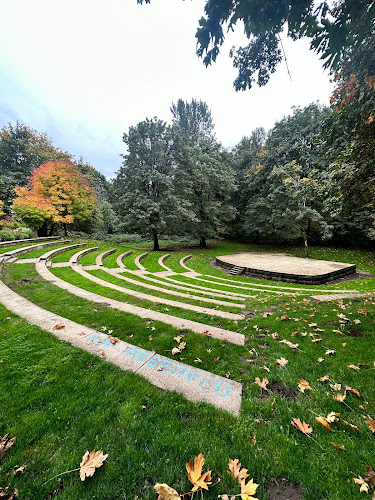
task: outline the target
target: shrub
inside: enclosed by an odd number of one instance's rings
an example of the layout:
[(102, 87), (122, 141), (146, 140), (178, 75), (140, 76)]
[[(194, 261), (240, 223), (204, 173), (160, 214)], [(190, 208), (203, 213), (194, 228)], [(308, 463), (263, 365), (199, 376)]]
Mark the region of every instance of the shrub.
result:
[(0, 241), (12, 241), (16, 239), (13, 232), (5, 230), (0, 230)]

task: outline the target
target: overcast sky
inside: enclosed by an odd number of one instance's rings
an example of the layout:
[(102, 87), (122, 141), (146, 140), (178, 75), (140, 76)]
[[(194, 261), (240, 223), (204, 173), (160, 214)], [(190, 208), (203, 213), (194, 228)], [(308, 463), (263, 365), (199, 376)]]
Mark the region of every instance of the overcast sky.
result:
[(310, 51), (306, 40), (294, 41), (283, 39), (292, 81), (288, 77), (285, 63), (281, 63), (267, 86), (236, 93), (232, 84), (236, 74), (228, 54), (232, 45), (246, 44), (241, 25), (228, 37), (216, 64), (206, 69), (195, 53), (196, 44), (195, 35), (199, 19), (203, 14), (204, 0), (151, 0), (151, 4), (140, 6), (133, 0), (0, 0), (0, 127), (19, 120), (41, 132), (47, 132), (57, 146), (83, 158), (107, 176), (111, 177), (121, 164), (120, 154), (125, 152), (122, 136), (129, 128), (148, 117), (156, 117), (171, 122), (170, 105), (179, 98), (186, 100), (194, 98), (205, 100), (212, 111), (217, 139), (227, 147), (233, 146), (245, 135), (249, 135), (254, 128), (262, 126), (268, 129), (278, 120), (289, 114), (292, 106), (304, 106), (317, 100), (328, 105), (333, 86), (328, 74), (321, 69), (321, 61)]

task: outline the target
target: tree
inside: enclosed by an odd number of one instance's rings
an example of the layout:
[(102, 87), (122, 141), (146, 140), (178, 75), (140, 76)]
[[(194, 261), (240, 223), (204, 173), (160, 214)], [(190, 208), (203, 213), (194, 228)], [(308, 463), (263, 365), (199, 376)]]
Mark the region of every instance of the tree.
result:
[(110, 203), (105, 200), (99, 207), (99, 218), (98, 225), (101, 230), (108, 234), (112, 234), (115, 232), (118, 222), (116, 215)]
[(46, 134), (37, 132), (24, 124), (17, 121), (15, 125), (9, 124), (0, 130), (0, 165), (1, 169), (0, 180), (0, 197), (4, 200), (5, 208), (8, 212), (15, 194), (13, 189), (15, 185), (26, 186), (32, 171), (46, 161), (55, 160), (65, 161), (66, 160), (71, 160), (71, 155), (54, 146), (51, 140)]
[(96, 209), (96, 201), (94, 192), (88, 182), (71, 162), (55, 161), (50, 161), (33, 170), (28, 187), (19, 186), (14, 189), (18, 197), (14, 200), (12, 208), (18, 217), (33, 228), (39, 228), (39, 236), (46, 236), (49, 223), (50, 225), (49, 234), (51, 235), (56, 224), (63, 224), (66, 233), (68, 224), (87, 220)]
[[(234, 84), (236, 90), (246, 90), (256, 82), (260, 86), (265, 85), (281, 60), (283, 51), (280, 35), (285, 29), (288, 36), (294, 40), (304, 37), (310, 38), (310, 48), (319, 54), (326, 68), (336, 69), (341, 61), (351, 49), (358, 47), (374, 33), (375, 2), (371, 0), (342, 0), (338, 2), (315, 1), (311, 0), (299, 1), (287, 0), (283, 1), (265, 0), (206, 0), (205, 9), (205, 16), (200, 19), (196, 35), (198, 56), (203, 58), (203, 62), (207, 66), (215, 61), (225, 40), (225, 26), (229, 30), (233, 30), (237, 23), (243, 23), (245, 33), (250, 42), (246, 47), (232, 48), (230, 54), (233, 59), (233, 65), (239, 72)], [(151, 0), (137, 0), (138, 3), (149, 3)]]
[(128, 134), (124, 134), (123, 139), (128, 148), (128, 154), (124, 155), (123, 165), (118, 173), (113, 185), (113, 202), (116, 213), (125, 228), (143, 234), (152, 233), (154, 244), (154, 250), (159, 250), (159, 236), (160, 232), (169, 233), (172, 227), (176, 227), (193, 215), (189, 211), (189, 203), (184, 192), (177, 190), (175, 180), (178, 173), (176, 161), (178, 135), (163, 121), (154, 118), (150, 120), (147, 119), (134, 127), (130, 127)]
[(198, 145), (203, 140), (213, 140), (213, 129), (214, 127), (211, 112), (207, 106), (206, 102), (193, 99), (190, 103), (179, 99), (176, 104), (172, 102), (171, 110), (173, 117), (173, 124), (181, 128), (186, 134), (193, 145)]

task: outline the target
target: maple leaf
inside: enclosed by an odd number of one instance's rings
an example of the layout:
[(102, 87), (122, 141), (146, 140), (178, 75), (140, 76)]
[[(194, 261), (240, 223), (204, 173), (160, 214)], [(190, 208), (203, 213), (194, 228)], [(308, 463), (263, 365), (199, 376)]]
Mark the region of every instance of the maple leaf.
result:
[(242, 480), (246, 479), (246, 478), (250, 475), (246, 473), (249, 471), (245, 468), (241, 469), (241, 462), (237, 459), (233, 460), (229, 459), (228, 465), (229, 471), (227, 471), (229, 475), (233, 478), (234, 478), (240, 485)]
[(282, 357), (283, 358), (276, 359), (276, 361), (278, 364), (278, 365), (283, 367), (287, 365), (288, 364), (288, 360), (286, 358)]
[(330, 378), (329, 375), (325, 375), (325, 376), (320, 377), (318, 380), (323, 383), (325, 383)]
[(281, 321), (285, 320), (289, 320), (289, 316), (288, 318), (287, 314), (285, 314), (281, 316), (280, 319)]
[(335, 443), (332, 442), (331, 444), (337, 449), (339, 449), (345, 451), (345, 446), (343, 445), (339, 445)]
[(316, 417), (316, 420), (322, 425), (329, 431), (331, 431), (331, 428), (327, 421), (324, 417), (318, 416), (320, 417)]
[(112, 344), (116, 344), (119, 340), (120, 339), (116, 337), (112, 337), (111, 335), (109, 335), (109, 339)]
[(365, 421), (368, 426), (373, 433), (375, 433), (375, 420), (371, 417), (370, 417), (365, 420)]
[(173, 355), (180, 353), (181, 351), (179, 348), (175, 347), (174, 347), (171, 352), (172, 352)]
[(312, 427), (310, 427), (307, 423), (303, 422), (303, 424), (300, 419), (296, 418), (293, 418), (292, 422), (291, 420), (291, 424), (301, 432), (305, 434), (311, 434), (313, 431)]
[(156, 500), (178, 500), (181, 498), (177, 491), (166, 484), (165, 483), (161, 484), (157, 483), (154, 487), (154, 488), (158, 495), (158, 499)]
[(91, 477), (94, 475), (96, 468), (100, 468), (108, 456), (108, 454), (104, 455), (102, 450), (96, 452), (93, 450), (90, 454), (87, 450), (82, 458), (82, 462), (80, 464), (80, 477), (83, 482), (86, 477)]
[(327, 355), (331, 355), (335, 354), (335, 350), (327, 349), (325, 353)]
[(196, 363), (202, 363), (202, 360), (199, 358), (198, 358), (193, 361)]
[(15, 437), (14, 437), (9, 440), (8, 439), (8, 438), (10, 434), (8, 432), (6, 435), (2, 437), (0, 435), (0, 458), (2, 458), (7, 451), (13, 446), (17, 438)]
[(202, 452), (200, 455), (194, 459), (194, 467), (192, 458), (186, 465), (188, 476), (189, 481), (193, 484), (192, 492), (202, 488), (208, 491), (208, 486), (212, 483), (210, 482), (211, 478), (211, 471), (208, 471), (202, 474), (202, 468), (205, 462)]
[(56, 330), (60, 330), (65, 328), (65, 325), (61, 324), (57, 324), (51, 329)]
[(303, 393), (307, 390), (312, 390), (311, 386), (309, 384), (305, 379), (301, 379), (298, 385), (299, 390)]
[(181, 342), (182, 336), (176, 336), (175, 338), (174, 336), (174, 340), (178, 343), (180, 343)]
[(185, 349), (186, 345), (186, 342), (181, 342), (178, 347), (182, 350)]
[(255, 383), (262, 389), (269, 391), (269, 388), (268, 390), (267, 386), (269, 382), (267, 378), (265, 377), (264, 376), (261, 382), (259, 378), (260, 377), (256, 377), (255, 379)]
[(333, 394), (333, 399), (339, 402), (344, 402), (344, 401), (346, 398), (346, 394), (342, 395), (339, 391), (337, 394)]
[(246, 479), (241, 480), (241, 500), (258, 500), (258, 499), (252, 496), (256, 491), (259, 485), (253, 482), (253, 479), (249, 480), (249, 481), (246, 485)]
[(9, 491), (8, 487), (4, 488), (0, 487), (0, 499), (3, 500), (13, 500), (17, 498), (18, 496), (18, 490), (16, 489), (14, 489), (12, 493), (12, 491)]

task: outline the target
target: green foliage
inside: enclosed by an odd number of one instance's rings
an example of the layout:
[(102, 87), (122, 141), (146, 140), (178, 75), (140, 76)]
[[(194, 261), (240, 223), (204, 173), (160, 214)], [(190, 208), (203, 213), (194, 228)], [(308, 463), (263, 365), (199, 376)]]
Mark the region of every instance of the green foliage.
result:
[(14, 234), (12, 231), (4, 230), (0, 230), (0, 241), (12, 241), (16, 239)]
[(171, 110), (173, 117), (173, 124), (182, 129), (193, 145), (198, 145), (203, 140), (209, 141), (213, 139), (213, 130), (214, 126), (211, 114), (206, 102), (193, 99), (190, 103), (181, 99), (179, 99), (176, 104), (172, 102)]

